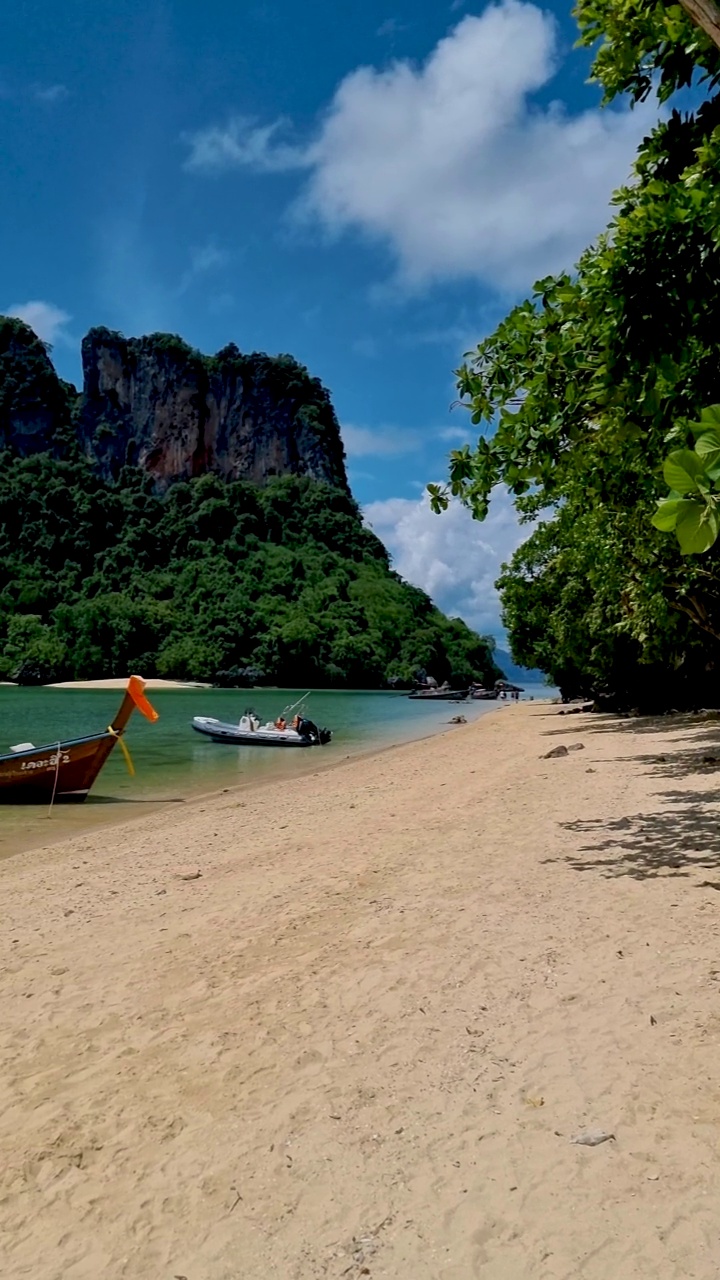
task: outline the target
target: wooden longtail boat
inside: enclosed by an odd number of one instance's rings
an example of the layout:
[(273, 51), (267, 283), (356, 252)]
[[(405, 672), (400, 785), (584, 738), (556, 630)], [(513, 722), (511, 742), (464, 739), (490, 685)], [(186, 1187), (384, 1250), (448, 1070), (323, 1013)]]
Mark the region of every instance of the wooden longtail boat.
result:
[(151, 721), (158, 720), (158, 714), (144, 696), (145, 683), (139, 676), (131, 676), (119, 710), (112, 722), (103, 732), (37, 747), (26, 744), (0, 756), (0, 803), (30, 803), (83, 802), (116, 743), (120, 741), (133, 711), (137, 709)]

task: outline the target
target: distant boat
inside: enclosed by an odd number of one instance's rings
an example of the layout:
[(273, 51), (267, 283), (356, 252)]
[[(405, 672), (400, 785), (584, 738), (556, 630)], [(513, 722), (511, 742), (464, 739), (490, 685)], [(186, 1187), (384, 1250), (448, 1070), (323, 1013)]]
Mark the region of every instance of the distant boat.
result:
[(470, 689), (470, 697), (474, 700), (497, 700), (499, 693), (499, 689), (494, 689), (490, 690), (482, 687), (475, 687)]
[(290, 726), (280, 727), (272, 722), (262, 725), (252, 712), (246, 712), (237, 723), (223, 722), (211, 717), (194, 717), (191, 728), (217, 742), (232, 745), (263, 747), (305, 748), (318, 745), (326, 745), (332, 738), (331, 730), (319, 729), (313, 722), (302, 716), (296, 717), (296, 723)]
[(439, 688), (420, 688), (416, 689), (408, 695), (408, 698), (416, 700), (440, 700), (461, 701), (467, 699), (469, 690), (452, 690), (448, 688), (441, 687)]
[(104, 730), (94, 734), (37, 747), (30, 743), (22, 743), (0, 756), (0, 803), (83, 802), (116, 743), (120, 742), (128, 761), (129, 757), (122, 736), (133, 711), (137, 709), (151, 721), (158, 720), (158, 714), (144, 696), (145, 683), (139, 676), (130, 676), (120, 709), (111, 724)]

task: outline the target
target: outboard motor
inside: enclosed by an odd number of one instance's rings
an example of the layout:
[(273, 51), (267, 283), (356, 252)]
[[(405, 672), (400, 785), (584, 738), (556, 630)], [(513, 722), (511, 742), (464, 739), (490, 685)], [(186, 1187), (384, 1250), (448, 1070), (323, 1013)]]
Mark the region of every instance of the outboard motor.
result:
[(304, 717), (300, 716), (298, 722), (297, 731), (300, 736), (308, 739), (313, 742), (317, 741), (318, 731), (314, 723), (310, 720)]
[(323, 745), (330, 741), (332, 735), (330, 731), (326, 729), (319, 730), (315, 723), (305, 717), (300, 717), (297, 728), (297, 732), (303, 737), (307, 738), (311, 743)]

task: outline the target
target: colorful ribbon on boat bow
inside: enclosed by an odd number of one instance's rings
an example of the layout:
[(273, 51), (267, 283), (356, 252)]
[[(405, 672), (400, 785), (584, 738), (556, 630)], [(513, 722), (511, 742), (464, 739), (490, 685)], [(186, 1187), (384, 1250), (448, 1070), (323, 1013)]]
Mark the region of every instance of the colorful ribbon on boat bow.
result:
[(107, 729), (108, 733), (112, 735), (118, 742), (122, 751), (130, 777), (135, 777), (135, 771), (129, 749), (121, 733), (116, 730), (111, 724)]
[(127, 691), (132, 699), (136, 707), (149, 721), (154, 722), (158, 720), (159, 716), (158, 712), (153, 708), (144, 694), (145, 682), (142, 678), (136, 675), (131, 675), (128, 682)]

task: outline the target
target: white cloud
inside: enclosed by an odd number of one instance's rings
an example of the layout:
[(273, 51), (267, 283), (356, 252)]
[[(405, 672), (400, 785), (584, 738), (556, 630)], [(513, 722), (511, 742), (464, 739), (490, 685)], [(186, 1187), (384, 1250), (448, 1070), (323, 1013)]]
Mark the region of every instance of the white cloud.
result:
[(217, 173), (232, 168), (248, 167), (261, 172), (278, 172), (303, 166), (307, 163), (305, 150), (300, 148), (276, 142), (276, 136), (288, 123), (281, 119), (269, 125), (258, 125), (251, 117), (231, 116), (226, 125), (210, 127), (182, 135), (182, 140), (190, 147), (185, 169)]
[(465, 325), (453, 324), (416, 330), (408, 330), (398, 336), (399, 345), (408, 348), (427, 346), (453, 347), (460, 354), (475, 347), (478, 340), (477, 335), (493, 328), (492, 321), (482, 319), (475, 322), (471, 331), (469, 322)]
[(572, 266), (579, 253), (608, 222), (611, 191), (628, 178), (636, 147), (658, 113), (652, 103), (630, 110), (590, 110), (573, 115), (558, 101), (540, 108), (532, 96), (551, 82), (558, 65), (558, 40), (554, 16), (523, 0), (501, 0), (478, 16), (466, 16), (437, 44), (423, 65), (397, 60), (385, 69), (358, 67), (340, 83), (313, 139), (304, 148), (280, 143), (281, 121), (265, 127), (238, 118), (190, 136), (189, 168), (215, 171), (245, 165), (262, 172), (298, 169), (309, 172), (295, 210), (296, 216), (336, 234), (354, 230), (392, 249), (402, 281), (411, 287), (434, 279), (473, 277), (502, 291), (525, 288), (544, 273)]
[(219, 248), (211, 241), (193, 251), (191, 258), (191, 270), (196, 274), (224, 265), (228, 262), (229, 256), (228, 252)]
[(354, 340), (351, 344), (351, 348), (354, 353), (368, 359), (377, 359), (380, 353), (380, 347), (377, 338), (369, 336), (364, 336)]
[(349, 425), (342, 425), (341, 434), (348, 457), (391, 456), (405, 454), (413, 451), (421, 442), (420, 433), (405, 429), (389, 426), (374, 429)]
[(65, 311), (51, 303), (45, 301), (35, 300), (21, 304), (15, 303), (5, 309), (4, 314), (18, 318), (22, 320), (33, 329), (36, 334), (42, 341), (52, 344), (69, 340), (69, 336), (66, 331), (66, 327), (71, 317)]
[(403, 24), (398, 18), (392, 17), (383, 21), (376, 30), (376, 35), (381, 38), (392, 38), (407, 29), (406, 24)]
[(230, 257), (228, 251), (221, 249), (212, 241), (208, 242), (192, 251), (189, 266), (183, 274), (177, 289), (177, 294), (181, 295), (188, 291), (199, 278), (228, 264)]
[(338, 89), (312, 153), (312, 171), (300, 208), (334, 232), (354, 228), (393, 246), (402, 276), (409, 283), (473, 275), (500, 289), (525, 287), (538, 275), (572, 265), (582, 248), (605, 226), (611, 191), (627, 178), (638, 142), (646, 131), (653, 107), (638, 112), (593, 110), (572, 116), (557, 102), (544, 110), (532, 104), (529, 96), (546, 85), (556, 70), (556, 29), (553, 17), (531, 4), (507, 0), (476, 17), (465, 17), (449, 36), (441, 41), (421, 69), (402, 61), (382, 72), (363, 67), (348, 76)]
[(460, 444), (469, 442), (471, 438), (471, 430), (457, 426), (452, 426), (440, 430), (438, 434), (443, 441), (456, 443)]
[(32, 94), (36, 101), (52, 105), (68, 98), (70, 94), (69, 89), (64, 84), (59, 83), (45, 86), (39, 85), (33, 85)]
[(427, 494), (415, 500), (396, 498), (367, 504), (363, 512), (365, 520), (390, 551), (396, 571), (409, 582), (424, 589), (444, 612), (460, 617), (481, 633), (501, 635), (499, 598), (494, 585), (502, 566), (532, 531), (532, 525), (520, 526), (510, 496), (502, 486), (493, 492), (488, 518), (482, 523), (473, 520), (469, 512), (458, 501), (452, 500), (448, 511), (438, 516), (431, 511)]

